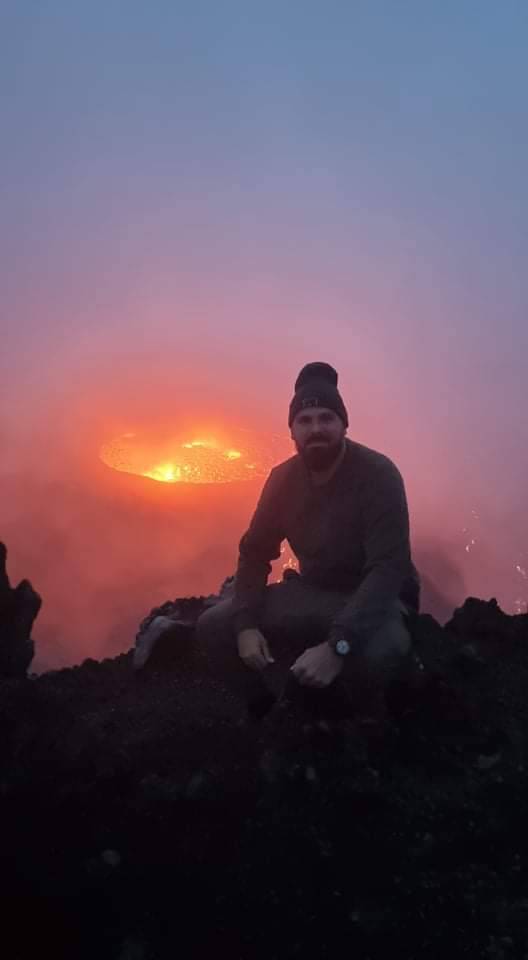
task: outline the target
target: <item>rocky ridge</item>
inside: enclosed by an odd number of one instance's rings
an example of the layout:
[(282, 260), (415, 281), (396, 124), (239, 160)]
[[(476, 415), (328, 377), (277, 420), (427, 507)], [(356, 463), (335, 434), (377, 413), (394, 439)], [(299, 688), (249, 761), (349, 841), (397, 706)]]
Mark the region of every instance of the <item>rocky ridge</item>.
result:
[(443, 629), (427, 614), (415, 619), (412, 663), (391, 694), (392, 727), (382, 738), (371, 737), (351, 714), (293, 687), (264, 718), (249, 717), (193, 646), (192, 625), (210, 597), (176, 600), (184, 625), (160, 643), (144, 671), (132, 671), (132, 653), (38, 676), (6, 675), (0, 682), (2, 870), (4, 937), (13, 936), (13, 957), (35, 956), (35, 949), (53, 944), (54, 957), (93, 957), (126, 960), (223, 955), (239, 958), (327, 957), (345, 949), (366, 960), (398, 955), (405, 957), (528, 957), (528, 854), (525, 825), (528, 782), (527, 758), (528, 616), (506, 616), (495, 602), (469, 598)]

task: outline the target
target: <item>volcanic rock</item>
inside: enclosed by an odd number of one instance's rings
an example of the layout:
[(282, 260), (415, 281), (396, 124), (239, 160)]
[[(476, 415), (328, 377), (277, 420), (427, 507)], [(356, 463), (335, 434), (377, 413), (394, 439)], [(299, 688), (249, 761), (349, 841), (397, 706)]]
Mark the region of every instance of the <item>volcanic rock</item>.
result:
[(11, 587), (6, 568), (7, 550), (4, 544), (0, 542), (0, 677), (11, 678), (25, 677), (34, 654), (34, 646), (31, 636), (32, 626), (41, 606), (41, 599), (28, 580), (22, 580), (15, 588)]
[[(132, 650), (115, 658), (28, 678), (0, 680), (0, 821), (3, 827), (2, 849), (3, 939), (15, 936), (17, 958), (30, 957), (50, 943), (55, 958), (157, 958), (227, 956), (245, 958), (328, 957), (343, 953), (373, 960), (390, 957), (524, 957), (528, 952), (528, 850), (525, 821), (528, 792), (528, 653), (522, 621), (499, 612), (494, 603), (469, 599), (444, 629), (428, 616), (418, 616), (413, 625), (413, 656), (391, 689), (391, 730), (376, 740), (348, 713), (318, 705), (292, 685), (279, 703), (258, 721), (194, 652), (192, 630), (173, 637), (173, 650), (157, 651), (140, 675), (132, 671)], [(188, 622), (204, 609), (209, 598), (188, 598), (179, 602)]]

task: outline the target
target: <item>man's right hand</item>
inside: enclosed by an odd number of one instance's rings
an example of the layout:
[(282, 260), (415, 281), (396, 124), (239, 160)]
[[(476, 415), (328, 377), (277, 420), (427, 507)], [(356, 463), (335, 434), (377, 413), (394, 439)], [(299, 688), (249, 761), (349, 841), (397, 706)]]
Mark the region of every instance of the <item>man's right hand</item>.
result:
[(248, 668), (258, 671), (264, 670), (268, 664), (273, 663), (274, 660), (270, 653), (267, 641), (261, 632), (257, 628), (243, 629), (238, 635), (237, 640), (238, 652), (241, 659)]

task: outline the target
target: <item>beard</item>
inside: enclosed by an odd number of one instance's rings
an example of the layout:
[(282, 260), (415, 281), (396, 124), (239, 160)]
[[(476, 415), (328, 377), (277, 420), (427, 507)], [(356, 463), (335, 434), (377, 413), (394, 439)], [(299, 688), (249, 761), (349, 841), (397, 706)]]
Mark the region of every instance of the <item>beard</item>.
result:
[[(316, 471), (323, 471), (329, 469), (337, 459), (341, 453), (343, 446), (343, 440), (341, 439), (334, 441), (324, 441), (320, 438), (314, 436), (305, 445), (301, 447), (296, 443), (297, 451), (309, 470)], [(316, 439), (320, 439), (320, 444), (309, 446)]]

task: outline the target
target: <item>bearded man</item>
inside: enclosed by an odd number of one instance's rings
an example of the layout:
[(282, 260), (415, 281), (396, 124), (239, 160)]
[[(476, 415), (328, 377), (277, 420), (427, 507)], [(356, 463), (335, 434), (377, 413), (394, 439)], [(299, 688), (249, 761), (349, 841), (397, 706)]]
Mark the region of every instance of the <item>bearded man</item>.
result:
[[(266, 481), (249, 527), (240, 542), (233, 597), (209, 608), (197, 621), (197, 638), (229, 682), (246, 698), (256, 697), (260, 691), (274, 689), (270, 679), (278, 662), (290, 667), (290, 677), (303, 687), (334, 689), (344, 681), (356, 679), (356, 691), (367, 683), (384, 698), (394, 672), (412, 648), (407, 619), (419, 606), (419, 577), (411, 559), (408, 509), (403, 479), (390, 458), (347, 437), (348, 415), (337, 386), (338, 374), (327, 362), (307, 363), (297, 378), (288, 421), (297, 454), (275, 467)], [(279, 558), (282, 541), (287, 540), (298, 561), (300, 571), (278, 583), (267, 585), (272, 561)]]

